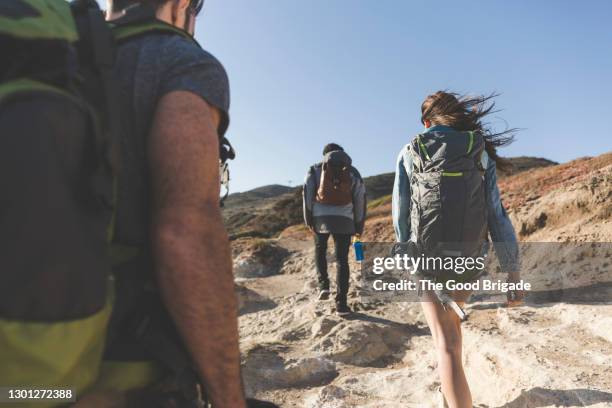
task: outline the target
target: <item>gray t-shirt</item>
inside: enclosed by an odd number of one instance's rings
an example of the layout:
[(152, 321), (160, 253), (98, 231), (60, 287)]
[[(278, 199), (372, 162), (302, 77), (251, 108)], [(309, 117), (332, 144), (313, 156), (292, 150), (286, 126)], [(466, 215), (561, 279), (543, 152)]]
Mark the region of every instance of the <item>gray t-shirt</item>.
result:
[(215, 57), (198, 47), (196, 43), (178, 35), (161, 33), (153, 33), (129, 40), (120, 46), (118, 50), (115, 75), (118, 79), (121, 96), (119, 102), (122, 114), (121, 157), (121, 168), (118, 187), (118, 207), (115, 230), (115, 238), (117, 242), (127, 245), (147, 245), (149, 241), (149, 225), (151, 217), (150, 201), (151, 193), (149, 167), (147, 155), (148, 136), (158, 102), (162, 96), (172, 91), (188, 91), (200, 96), (211, 105), (217, 107), (223, 114), (218, 134), (223, 135), (227, 129), (229, 121), (229, 85), (226, 73), (222, 65)]

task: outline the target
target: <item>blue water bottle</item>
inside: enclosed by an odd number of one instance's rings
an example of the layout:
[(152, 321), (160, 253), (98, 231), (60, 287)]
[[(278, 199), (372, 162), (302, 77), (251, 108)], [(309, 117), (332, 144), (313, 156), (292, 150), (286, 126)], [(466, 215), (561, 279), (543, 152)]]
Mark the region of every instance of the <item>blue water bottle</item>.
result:
[(364, 257), (363, 251), (363, 247), (362, 243), (360, 239), (360, 235), (356, 234), (353, 239), (353, 245), (355, 253), (356, 261), (360, 262), (363, 261)]

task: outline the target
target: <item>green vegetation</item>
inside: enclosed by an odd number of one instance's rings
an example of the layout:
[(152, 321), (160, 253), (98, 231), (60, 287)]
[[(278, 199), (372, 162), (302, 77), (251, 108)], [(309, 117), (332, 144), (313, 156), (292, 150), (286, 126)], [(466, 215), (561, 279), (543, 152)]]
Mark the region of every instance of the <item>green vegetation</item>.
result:
[(263, 250), (267, 248), (266, 247), (270, 246), (272, 241), (269, 239), (260, 238), (256, 238), (250, 242), (250, 247), (253, 251), (258, 252)]
[(392, 199), (392, 196), (393, 195), (389, 194), (378, 198), (374, 200), (369, 201), (369, 202), (367, 206), (368, 210), (371, 210), (385, 204), (391, 203)]

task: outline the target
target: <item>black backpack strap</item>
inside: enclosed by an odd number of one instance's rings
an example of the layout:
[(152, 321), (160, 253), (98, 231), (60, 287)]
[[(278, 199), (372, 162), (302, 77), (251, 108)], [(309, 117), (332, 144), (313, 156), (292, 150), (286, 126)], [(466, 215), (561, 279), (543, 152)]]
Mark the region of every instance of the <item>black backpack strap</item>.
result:
[[(135, 330), (134, 334), (144, 348), (159, 362), (171, 373), (172, 388), (174, 389), (175, 398), (193, 406), (206, 406), (207, 400), (206, 392), (194, 367), (191, 357), (183, 345), (172, 320), (167, 313), (165, 307), (160, 307), (157, 311), (150, 307), (137, 325), (133, 327)], [(154, 294), (154, 302), (158, 303), (159, 294)]]
[(220, 199), (220, 207), (224, 207), (224, 203), (230, 193), (229, 186), (230, 177), (229, 168), (227, 161), (235, 159), (236, 155), (235, 151), (228, 139), (226, 137), (222, 136), (219, 141), (219, 149), (220, 169), (221, 187), (225, 187), (225, 191), (224, 195)]
[[(112, 72), (115, 60), (115, 49), (114, 40), (110, 28), (104, 19), (104, 15), (95, 0), (75, 0), (70, 4), (79, 35), (78, 48), (80, 61), (85, 77), (83, 93), (86, 99), (99, 113), (96, 132), (96, 144), (99, 160), (98, 166), (92, 181), (94, 192), (100, 198), (102, 202), (110, 208), (114, 207), (115, 199), (115, 182), (119, 164), (119, 157), (118, 146), (120, 130), (120, 113), (118, 104), (114, 103), (117, 99), (118, 92), (112, 76)], [(108, 230), (112, 232), (112, 227)]]
[(220, 152), (220, 159), (222, 163), (224, 163), (228, 160), (234, 160), (236, 156), (235, 150), (229, 141), (224, 135), (223, 137), (221, 137), (219, 142)]
[[(184, 344), (176, 327), (150, 277), (145, 276), (147, 267), (141, 268), (140, 260), (135, 260), (126, 265), (126, 271), (115, 272), (116, 289), (116, 297), (107, 337), (104, 360), (116, 362), (135, 361), (154, 361), (162, 367), (164, 373), (162, 379), (164, 386), (157, 398), (183, 400), (178, 406), (198, 406), (196, 402), (206, 401), (206, 392), (197, 373), (192, 359)], [(142, 271), (140, 275), (134, 274), (134, 268)]]
[(117, 19), (112, 22), (112, 30), (115, 41), (119, 43), (148, 34), (154, 33), (158, 33), (174, 35), (178, 35), (193, 42), (200, 47), (201, 47), (194, 37), (187, 32), (179, 28), (157, 19), (154, 8), (141, 4), (128, 8), (123, 16)]
[(178, 35), (191, 41), (201, 47), (197, 41), (190, 35), (186, 32), (180, 29), (159, 20), (154, 21), (142, 22), (137, 24), (120, 26), (114, 25), (113, 30), (115, 40), (119, 43), (144, 35), (152, 33), (173, 34)]

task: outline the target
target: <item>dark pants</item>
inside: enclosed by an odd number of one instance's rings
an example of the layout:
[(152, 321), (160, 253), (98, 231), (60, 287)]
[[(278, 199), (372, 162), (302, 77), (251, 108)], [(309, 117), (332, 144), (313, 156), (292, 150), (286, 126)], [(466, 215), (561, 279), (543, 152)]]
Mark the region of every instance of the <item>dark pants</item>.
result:
[[(337, 263), (336, 283), (337, 287), (335, 300), (337, 304), (346, 305), (349, 286), (349, 272), (348, 255), (351, 242), (351, 234), (332, 234), (335, 245), (335, 255)], [(329, 280), (327, 266), (327, 245), (330, 234), (315, 233), (315, 258), (319, 288), (329, 290)]]

